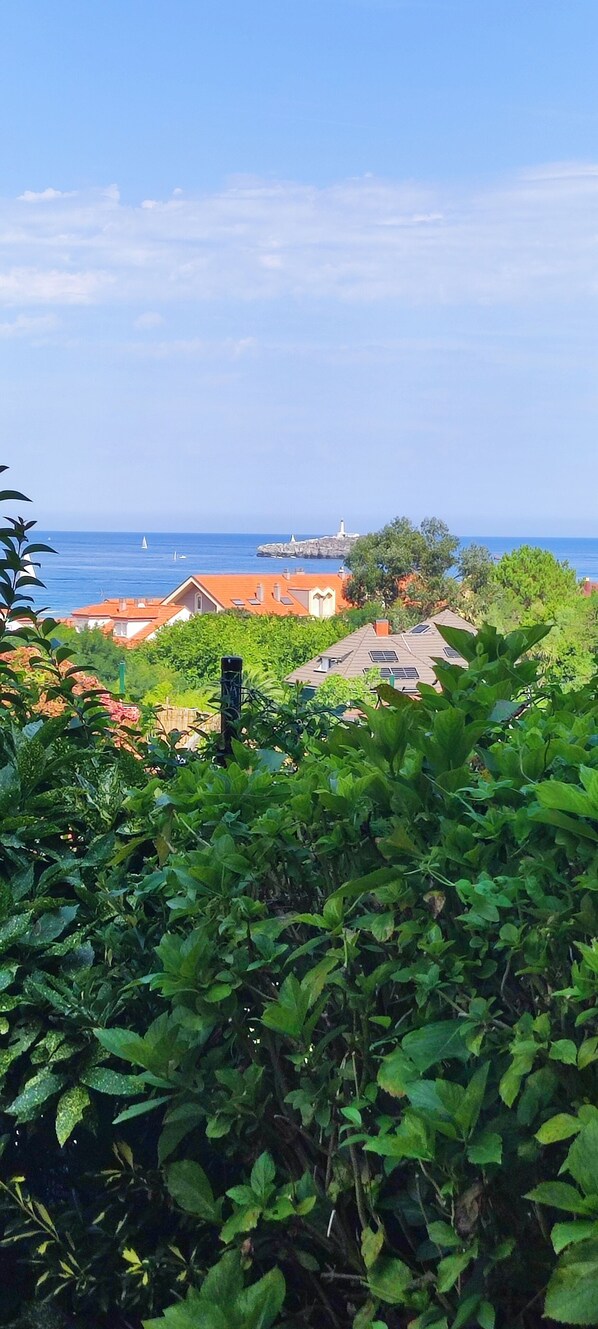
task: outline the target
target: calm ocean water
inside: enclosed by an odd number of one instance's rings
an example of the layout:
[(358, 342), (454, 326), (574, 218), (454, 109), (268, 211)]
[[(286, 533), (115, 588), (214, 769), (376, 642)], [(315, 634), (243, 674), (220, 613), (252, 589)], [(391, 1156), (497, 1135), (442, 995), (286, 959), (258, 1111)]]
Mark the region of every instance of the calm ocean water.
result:
[[(36, 531), (34, 537), (51, 544), (57, 555), (44, 557), (41, 574), (47, 590), (37, 596), (37, 603), (58, 615), (67, 614), (73, 609), (110, 596), (166, 595), (191, 573), (226, 572), (274, 572), (298, 566), (293, 561), (257, 558), (256, 549), (260, 543), (288, 539), (288, 533), (232, 534), (175, 534), (147, 532), (148, 549), (142, 549), (142, 534), (134, 533)], [(598, 580), (598, 539), (519, 537), (486, 537), (482, 536), (463, 537), (463, 544), (474, 542), (485, 544), (496, 557), (525, 543), (540, 545), (571, 564), (579, 576)], [(309, 560), (304, 564), (307, 571), (336, 571), (341, 564), (333, 560)], [(296, 531), (297, 538), (308, 538), (305, 534)]]

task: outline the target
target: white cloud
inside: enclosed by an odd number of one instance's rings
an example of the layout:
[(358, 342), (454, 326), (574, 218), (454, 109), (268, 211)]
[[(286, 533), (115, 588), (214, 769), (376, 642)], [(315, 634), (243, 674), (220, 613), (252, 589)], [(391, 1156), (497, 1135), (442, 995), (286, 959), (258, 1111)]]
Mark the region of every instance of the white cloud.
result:
[(539, 166), (491, 185), (467, 187), (381, 180), (368, 176), (321, 188), (297, 183), (234, 178), (222, 191), (193, 198), (177, 190), (167, 201), (145, 200), (137, 207), (121, 202), (117, 186), (71, 195), (55, 190), (26, 194), (27, 208), (18, 200), (0, 201), (0, 304), (72, 304), (282, 300), (294, 299), (376, 303), (392, 301), (405, 305), (513, 305), (559, 299), (569, 302), (598, 294), (598, 164), (572, 163)]
[(54, 331), (58, 325), (58, 320), (54, 314), (37, 316), (18, 315), (14, 320), (0, 322), (0, 339), (5, 340), (16, 338), (25, 338), (36, 339)]
[(109, 273), (98, 271), (67, 271), (55, 268), (14, 267), (3, 271), (0, 267), (0, 304), (15, 306), (47, 304), (59, 305), (88, 304), (99, 298), (101, 291), (110, 286), (114, 279)]
[(18, 196), (18, 201), (33, 202), (42, 202), (71, 197), (75, 195), (75, 191), (60, 191), (51, 187), (39, 192), (27, 190), (22, 194)]
[(164, 321), (163, 316), (159, 313), (155, 311), (148, 311), (135, 318), (134, 325), (136, 329), (143, 330), (151, 330), (162, 325)]
[(199, 359), (236, 360), (257, 348), (256, 338), (248, 337), (242, 338), (228, 338), (212, 341), (200, 338), (181, 338), (157, 342), (132, 343), (129, 349), (142, 357), (163, 360), (169, 360), (183, 358)]

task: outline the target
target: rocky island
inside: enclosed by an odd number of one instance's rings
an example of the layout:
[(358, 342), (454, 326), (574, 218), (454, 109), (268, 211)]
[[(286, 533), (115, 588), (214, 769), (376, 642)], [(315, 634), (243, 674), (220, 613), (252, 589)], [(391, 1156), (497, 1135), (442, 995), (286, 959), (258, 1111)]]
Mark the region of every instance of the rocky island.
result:
[(294, 535), (286, 542), (267, 543), (257, 547), (257, 556), (278, 558), (285, 557), (307, 559), (311, 558), (324, 559), (344, 559), (350, 552), (355, 542), (359, 538), (357, 534), (346, 532), (344, 520), (341, 520), (339, 530), (336, 535), (315, 537), (303, 540), (296, 540)]

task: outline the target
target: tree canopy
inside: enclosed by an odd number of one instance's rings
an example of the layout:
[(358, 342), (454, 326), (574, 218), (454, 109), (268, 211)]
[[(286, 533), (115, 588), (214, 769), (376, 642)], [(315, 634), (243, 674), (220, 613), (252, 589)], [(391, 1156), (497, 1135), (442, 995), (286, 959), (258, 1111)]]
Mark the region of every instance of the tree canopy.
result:
[(424, 519), (418, 528), (408, 517), (397, 517), (380, 530), (361, 537), (356, 541), (346, 560), (351, 573), (347, 596), (357, 605), (364, 605), (368, 600), (379, 599), (387, 609), (398, 599), (404, 579), (416, 573), (421, 583), (436, 582), (445, 576), (455, 561), (459, 543), (458, 538), (452, 535), (444, 522), (436, 518)]
[(560, 561), (548, 550), (528, 545), (523, 545), (502, 557), (495, 566), (487, 583), (492, 590), (500, 590), (506, 593), (512, 606), (512, 612), (521, 622), (544, 621), (554, 618), (566, 603), (580, 593), (575, 572), (565, 561)]

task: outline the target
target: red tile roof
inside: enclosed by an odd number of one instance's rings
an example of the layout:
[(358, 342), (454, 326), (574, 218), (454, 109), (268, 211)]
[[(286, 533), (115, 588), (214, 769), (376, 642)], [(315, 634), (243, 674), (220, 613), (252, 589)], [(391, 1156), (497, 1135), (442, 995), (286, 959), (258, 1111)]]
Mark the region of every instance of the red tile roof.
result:
[(159, 597), (138, 597), (126, 599), (114, 597), (105, 600), (99, 603), (86, 606), (73, 610), (70, 616), (76, 618), (82, 617), (89, 618), (110, 618), (115, 620), (126, 621), (144, 620), (156, 617), (163, 602)]
[(137, 645), (173, 619), (179, 611), (179, 606), (171, 604), (167, 605), (158, 597), (139, 597), (126, 600), (122, 597), (107, 599), (99, 603), (73, 610), (69, 620), (70, 625), (76, 627), (81, 625), (81, 620), (100, 619), (105, 621), (98, 625), (100, 631), (109, 636), (114, 636), (115, 623), (141, 623), (139, 630), (129, 637), (119, 636), (115, 639), (125, 648)]
[[(193, 574), (165, 599), (171, 603), (183, 589), (194, 583), (198, 590), (203, 590), (221, 609), (232, 610), (237, 609), (260, 615), (276, 615), (309, 616), (309, 609), (297, 597), (297, 592), (333, 590), (335, 594), (335, 613), (350, 607), (345, 595), (346, 579), (338, 573), (326, 572), (308, 574), (299, 570), (291, 573), (211, 574)], [(281, 598), (275, 599), (274, 589), (278, 585)], [(259, 586), (263, 587), (263, 599), (259, 600)], [(285, 598), (291, 600), (290, 604), (281, 603)]]

